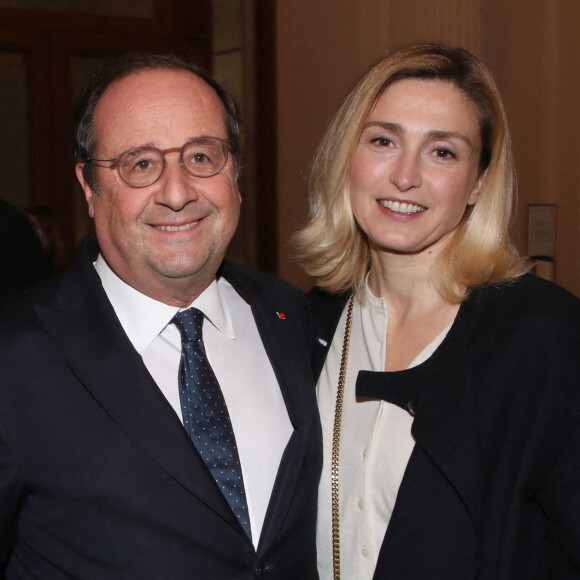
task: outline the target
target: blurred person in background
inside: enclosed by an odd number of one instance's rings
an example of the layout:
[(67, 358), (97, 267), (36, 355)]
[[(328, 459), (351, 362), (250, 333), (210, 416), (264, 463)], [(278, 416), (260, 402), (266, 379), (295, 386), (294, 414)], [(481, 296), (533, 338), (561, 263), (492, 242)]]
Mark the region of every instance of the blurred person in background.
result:
[(34, 226), (39, 237), (48, 262), (49, 272), (52, 275), (60, 273), (65, 265), (66, 259), (65, 248), (55, 210), (51, 206), (45, 205), (34, 205), (27, 210), (26, 214)]
[(21, 291), (46, 277), (48, 273), (48, 268), (41, 242), (35, 230), (24, 213), (5, 201), (0, 199), (0, 301)]

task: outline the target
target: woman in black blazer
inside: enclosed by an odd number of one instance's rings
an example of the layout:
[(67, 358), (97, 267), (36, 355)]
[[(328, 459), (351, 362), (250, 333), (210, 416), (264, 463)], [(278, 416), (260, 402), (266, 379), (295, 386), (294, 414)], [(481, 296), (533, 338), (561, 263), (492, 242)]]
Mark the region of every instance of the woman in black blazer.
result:
[(336, 114), (317, 151), (311, 173), (311, 218), (297, 237), (300, 257), (319, 287), (311, 296), (318, 321), (315, 368), (326, 455), (319, 495), (318, 551), (321, 580), (341, 577), (350, 580), (392, 579), (507, 580), (580, 578), (580, 301), (563, 289), (527, 274), (529, 267), (510, 242), (508, 232), (515, 195), (515, 176), (504, 106), (488, 69), (468, 51), (429, 44), (391, 52), (362, 78)]

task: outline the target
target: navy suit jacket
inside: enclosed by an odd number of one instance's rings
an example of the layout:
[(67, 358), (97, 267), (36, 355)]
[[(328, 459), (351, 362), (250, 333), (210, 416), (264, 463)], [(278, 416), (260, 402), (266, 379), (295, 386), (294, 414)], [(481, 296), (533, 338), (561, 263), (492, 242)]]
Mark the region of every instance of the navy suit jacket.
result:
[(6, 304), (0, 316), (0, 577), (8, 579), (165, 579), (198, 578), (207, 580), (265, 578), (295, 580), (317, 579), (315, 544), (316, 493), (321, 462), (321, 437), (309, 360), (310, 317), (307, 302), (300, 292), (280, 280), (226, 263), (220, 272), (251, 305), (257, 325), (280, 386), (294, 430), (282, 459), (257, 551), (242, 530), (183, 427), (126, 336), (103, 289), (86, 247), (74, 265), (60, 278), (40, 285)]

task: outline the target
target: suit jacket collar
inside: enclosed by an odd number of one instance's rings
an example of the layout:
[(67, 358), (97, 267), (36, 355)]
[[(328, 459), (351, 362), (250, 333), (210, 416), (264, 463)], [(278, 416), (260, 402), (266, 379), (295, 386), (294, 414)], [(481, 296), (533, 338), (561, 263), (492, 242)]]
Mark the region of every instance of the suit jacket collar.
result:
[[(72, 371), (111, 419), (138, 447), (181, 485), (243, 534), (241, 527), (173, 410), (158, 388), (124, 332), (105, 293), (91, 260), (95, 253), (94, 243), (88, 242), (75, 262), (59, 281), (55, 293), (35, 305), (34, 310)], [(298, 477), (300, 464), (305, 452), (310, 428), (315, 412), (304, 393), (311, 381), (310, 373), (298, 374), (291, 358), (296, 338), (291, 319), (287, 320), (279, 316), (282, 309), (288, 307), (274, 298), (244, 270), (225, 263), (221, 272), (250, 303), (261, 335), (280, 385), (295, 430), (284, 454), (258, 548), (264, 552), (275, 538), (284, 521)]]

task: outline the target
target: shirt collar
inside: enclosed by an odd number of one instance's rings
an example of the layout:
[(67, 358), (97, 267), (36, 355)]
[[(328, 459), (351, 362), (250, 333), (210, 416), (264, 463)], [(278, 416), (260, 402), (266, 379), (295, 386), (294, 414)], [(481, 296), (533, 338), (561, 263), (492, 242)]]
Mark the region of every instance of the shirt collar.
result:
[(224, 290), (225, 286), (230, 284), (223, 278), (219, 278), (218, 280), (214, 280), (198, 297), (189, 307), (193, 306), (202, 311), (207, 319), (216, 329), (229, 338), (235, 339), (235, 335), (225, 291)]
[[(142, 353), (170, 322), (177, 312), (184, 309), (162, 303), (140, 292), (127, 284), (116, 275), (100, 254), (94, 265), (103, 285), (105, 291), (124, 330), (137, 352)], [(235, 335), (227, 302), (222, 287), (227, 281), (221, 279), (218, 281), (214, 280), (190, 306), (194, 306), (203, 312), (207, 320), (228, 338), (235, 339)]]
[(368, 283), (370, 272), (370, 270), (365, 277), (364, 290), (364, 298), (366, 303), (371, 305), (373, 308), (382, 309), (386, 309), (386, 301), (383, 297), (377, 296), (372, 292), (370, 288)]

